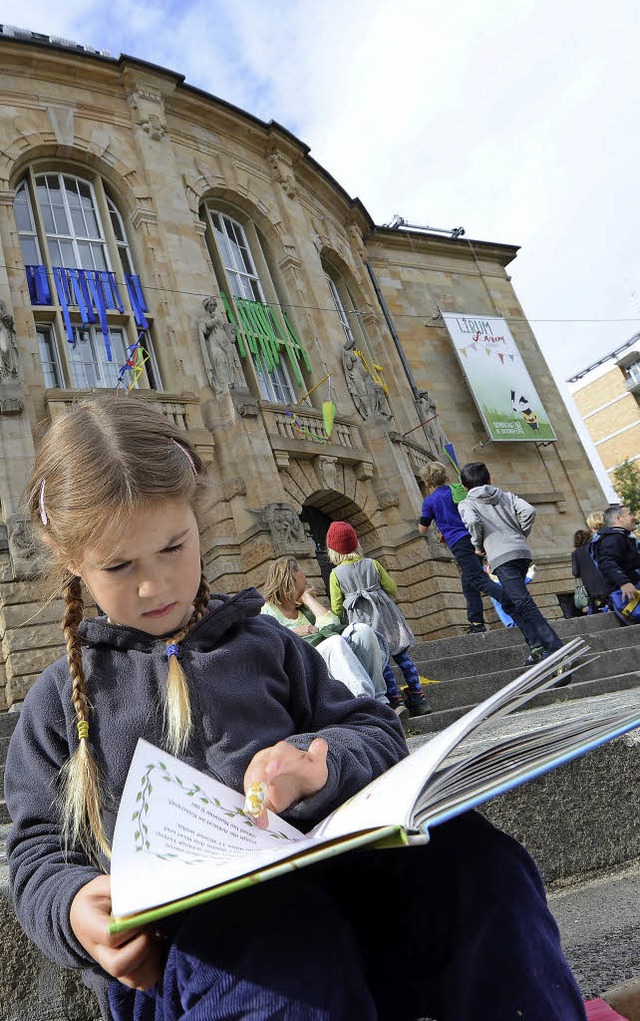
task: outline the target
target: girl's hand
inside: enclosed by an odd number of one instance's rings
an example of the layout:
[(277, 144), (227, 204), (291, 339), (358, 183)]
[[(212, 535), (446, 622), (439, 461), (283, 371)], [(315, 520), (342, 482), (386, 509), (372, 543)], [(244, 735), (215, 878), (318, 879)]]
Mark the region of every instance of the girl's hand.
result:
[[(307, 751), (302, 751), (285, 741), (281, 741), (274, 745), (255, 754), (246, 771), (244, 779), (244, 792), (254, 783), (263, 782), (267, 783), (267, 796), (265, 808), (280, 814), (294, 803), (321, 790), (328, 778), (327, 758), (328, 744), (323, 738), (318, 737), (312, 741)], [(266, 811), (254, 822), (261, 828), (266, 828), (268, 821)]]
[(302, 637), (305, 637), (312, 634), (317, 633), (319, 629), (314, 625), (309, 623), (304, 625), (299, 625), (295, 627), (290, 629), (294, 633)]
[(163, 943), (154, 936), (148, 927), (131, 930), (126, 933), (109, 935), (108, 931), (111, 909), (110, 876), (101, 875), (92, 880), (80, 889), (73, 900), (70, 911), (70, 920), (73, 931), (80, 943), (104, 970), (125, 985), (135, 989), (148, 990), (159, 980), (163, 969)]

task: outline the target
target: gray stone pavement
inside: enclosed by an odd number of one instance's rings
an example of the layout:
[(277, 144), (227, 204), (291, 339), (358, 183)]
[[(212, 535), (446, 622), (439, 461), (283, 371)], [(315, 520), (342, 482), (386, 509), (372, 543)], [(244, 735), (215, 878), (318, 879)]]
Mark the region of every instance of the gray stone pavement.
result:
[(638, 915), (640, 907), (640, 858), (628, 866), (569, 884), (557, 884), (549, 890), (549, 904), (560, 929), (564, 951), (575, 975), (585, 999), (598, 996), (610, 986), (640, 976), (640, 930)]

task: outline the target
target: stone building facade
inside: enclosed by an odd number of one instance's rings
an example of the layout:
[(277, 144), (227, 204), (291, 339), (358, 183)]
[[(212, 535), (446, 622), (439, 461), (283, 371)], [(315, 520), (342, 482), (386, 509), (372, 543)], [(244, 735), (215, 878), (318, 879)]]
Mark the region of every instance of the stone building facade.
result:
[[(18, 36), (0, 33), (0, 489), (0, 708), (20, 700), (40, 670), (62, 651), (59, 600), (44, 601), (21, 501), (38, 431), (81, 395), (95, 389), (133, 385), (188, 433), (209, 466), (216, 500), (203, 536), (204, 559), (214, 590), (232, 592), (263, 581), (271, 558), (293, 552), (313, 578), (324, 568), (322, 541), (329, 519), (348, 518), (359, 533), (366, 552), (381, 559), (398, 582), (400, 604), (420, 638), (453, 634), (466, 619), (457, 569), (434, 535), (426, 542), (415, 529), (422, 497), (417, 473), (427, 460), (441, 457), (444, 437), (454, 442), (459, 460), (487, 459), (497, 483), (517, 490), (536, 505), (539, 517), (533, 540), (539, 571), (536, 595), (557, 616), (559, 594), (572, 590), (568, 556), (573, 532), (602, 493), (511, 286), (507, 268), (516, 255), (515, 246), (375, 226), (365, 208), (310, 157), (308, 148), (281, 126), (261, 121), (184, 83), (180, 75), (125, 56), (118, 59), (27, 33)], [(485, 444), (485, 433), (439, 315), (440, 309), (513, 318), (517, 344), (559, 436), (557, 444)], [(329, 401), (336, 405), (332, 429), (325, 418)]]
[(570, 392), (598, 454), (614, 486), (613, 471), (626, 461), (637, 462), (640, 457), (640, 335), (634, 335), (630, 340), (594, 363), (581, 370), (568, 380)]

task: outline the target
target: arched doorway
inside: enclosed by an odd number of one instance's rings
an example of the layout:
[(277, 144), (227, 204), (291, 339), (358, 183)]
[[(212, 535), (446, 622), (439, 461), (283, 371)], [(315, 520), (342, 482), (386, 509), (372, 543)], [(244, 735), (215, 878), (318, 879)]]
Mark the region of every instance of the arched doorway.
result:
[(330, 523), (335, 520), (346, 520), (354, 527), (364, 548), (375, 542), (375, 529), (360, 507), (342, 493), (331, 491), (323, 491), (309, 496), (303, 505), (299, 516), (302, 522), (307, 525), (314, 544), (316, 562), (319, 566), (327, 596), (329, 595), (329, 578), (332, 567), (326, 552), (326, 536)]

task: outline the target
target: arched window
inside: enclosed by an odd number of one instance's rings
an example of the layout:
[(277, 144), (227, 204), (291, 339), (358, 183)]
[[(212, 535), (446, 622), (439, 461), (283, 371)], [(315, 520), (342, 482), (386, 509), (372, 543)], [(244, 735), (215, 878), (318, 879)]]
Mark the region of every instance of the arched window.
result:
[(326, 281), (337, 316), (347, 344), (355, 350), (372, 378), (382, 386), (384, 393), (388, 394), (388, 389), (383, 377), (383, 366), (376, 363), (372, 351), (369, 339), (362, 322), (362, 311), (359, 310), (345, 279), (333, 266), (323, 260)]
[[(43, 375), (47, 387), (89, 388), (137, 385), (160, 386), (160, 379), (151, 344), (148, 311), (131, 255), (123, 219), (113, 200), (106, 194), (100, 177), (87, 180), (66, 172), (51, 170), (39, 173), (30, 169), (15, 191), (14, 211), (34, 314)], [(134, 376), (126, 367), (132, 359), (139, 362), (146, 358), (142, 371)]]
[(222, 209), (206, 205), (205, 216), (209, 230), (214, 267), (228, 317), (239, 329), (238, 346), (241, 357), (250, 363), (261, 397), (269, 401), (286, 404), (297, 402), (293, 381), (305, 389), (301, 366), (310, 367), (310, 363), (285, 308), (280, 302), (255, 226), (249, 221), (243, 224)]

